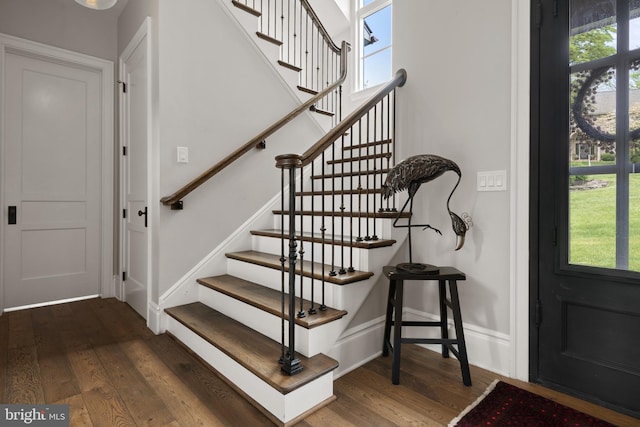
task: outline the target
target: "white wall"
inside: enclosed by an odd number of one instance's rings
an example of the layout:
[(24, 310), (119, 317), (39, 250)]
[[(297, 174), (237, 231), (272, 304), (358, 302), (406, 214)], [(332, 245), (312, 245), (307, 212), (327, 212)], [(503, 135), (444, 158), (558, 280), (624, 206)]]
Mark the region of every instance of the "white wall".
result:
[[(159, 188), (158, 198), (172, 193), (290, 111), (299, 103), (257, 51), (248, 37), (230, 18), (217, 0), (190, 0), (188, 9), (180, 2), (160, 2), (156, 24), (158, 29), (158, 91), (159, 95), (156, 142), (158, 146)], [(160, 205), (158, 199), (151, 202), (160, 210), (157, 267), (158, 275), (153, 294), (154, 301), (266, 203), (279, 192), (280, 171), (275, 168), (274, 156), (288, 152), (301, 153), (321, 136), (320, 129), (307, 117), (303, 116), (267, 140), (267, 150), (251, 152), (184, 199), (184, 211), (172, 211)], [(188, 146), (190, 163), (176, 164), (176, 146)]]
[(115, 62), (117, 57), (117, 19), (120, 7), (104, 11), (91, 10), (78, 4), (73, 0), (0, 0), (0, 32), (34, 41), (105, 59)]
[[(510, 326), (510, 192), (476, 192), (476, 175), (478, 171), (505, 170), (510, 174), (511, 120), (511, 0), (461, 1), (416, 0), (394, 2), (393, 23), (394, 68), (406, 68), (409, 80), (398, 96), (398, 136), (401, 158), (423, 153), (438, 154), (456, 161), (463, 172), (462, 182), (451, 201), (451, 209), (458, 213), (467, 212), (472, 216), (474, 225), (468, 233), (465, 247), (454, 253), (454, 236), (445, 207), (446, 199), (456, 180), (456, 174), (448, 173), (434, 182), (422, 186), (416, 197), (416, 222), (424, 221), (440, 228), (444, 235), (439, 236), (432, 232), (416, 230), (414, 237), (414, 261), (455, 266), (467, 274), (467, 280), (460, 285), (464, 322), (508, 335)], [(415, 287), (407, 299), (414, 308), (436, 313), (435, 290)]]

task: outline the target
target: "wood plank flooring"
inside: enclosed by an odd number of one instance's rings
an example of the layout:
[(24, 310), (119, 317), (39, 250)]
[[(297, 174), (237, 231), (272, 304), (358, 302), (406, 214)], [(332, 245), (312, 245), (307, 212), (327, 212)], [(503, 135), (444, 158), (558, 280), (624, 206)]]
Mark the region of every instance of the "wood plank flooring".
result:
[[(167, 335), (154, 336), (146, 327), (143, 320), (127, 305), (114, 299), (94, 299), (9, 313), (0, 316), (0, 403), (69, 403), (72, 426), (252, 426), (271, 425), (270, 421), (215, 375), (195, 357)], [(472, 367), (473, 387), (464, 387), (461, 382), (459, 365), (455, 359), (442, 359), (438, 354), (413, 345), (403, 345), (400, 385), (391, 385), (390, 359), (380, 357), (338, 379), (333, 387), (337, 400), (301, 421), (299, 426), (402, 426), (407, 425), (444, 426), (463, 409), (477, 398), (494, 379), (502, 379), (623, 427), (640, 425), (640, 421), (536, 385), (506, 379), (480, 368)]]

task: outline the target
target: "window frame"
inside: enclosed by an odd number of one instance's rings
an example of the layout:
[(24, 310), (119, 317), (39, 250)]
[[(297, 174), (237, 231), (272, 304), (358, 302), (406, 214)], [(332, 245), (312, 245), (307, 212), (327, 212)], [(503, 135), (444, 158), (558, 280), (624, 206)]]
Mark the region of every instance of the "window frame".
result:
[[(391, 71), (393, 67), (393, 0), (373, 0), (368, 5), (363, 6), (364, 0), (353, 0), (355, 21), (354, 37), (355, 55), (354, 75), (353, 82), (354, 92), (361, 92), (366, 91), (381, 85), (381, 83), (368, 87), (364, 87), (364, 60), (389, 49), (391, 53)], [(389, 46), (380, 49), (366, 55), (364, 53), (363, 38), (364, 40), (363, 23), (365, 18), (391, 5), (391, 31), (390, 29), (391, 38)], [(393, 77), (391, 72), (389, 78)]]

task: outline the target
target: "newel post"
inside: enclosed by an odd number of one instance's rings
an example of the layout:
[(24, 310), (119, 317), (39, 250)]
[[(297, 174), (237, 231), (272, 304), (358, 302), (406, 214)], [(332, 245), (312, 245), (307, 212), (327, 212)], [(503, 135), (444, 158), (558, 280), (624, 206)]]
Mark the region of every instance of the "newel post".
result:
[[(284, 173), (288, 169), (289, 191), (289, 201), (288, 214), (289, 218), (288, 237), (289, 244), (288, 265), (288, 351), (285, 351), (285, 346), (284, 327), (282, 337), (282, 346), (283, 350), (280, 362), (281, 364), (281, 370), (290, 375), (293, 375), (303, 370), (303, 367), (295, 355), (295, 282), (296, 252), (297, 244), (295, 236), (296, 231), (295, 222), (296, 217), (295, 212), (296, 205), (295, 194), (296, 170), (302, 167), (302, 156), (295, 154), (280, 155), (276, 157), (276, 167), (282, 169), (282, 194), (284, 194), (285, 186)], [(285, 264), (287, 260), (283, 250), (281, 258), (283, 277), (282, 289), (284, 294), (285, 285), (284, 280)], [(285, 319), (285, 305), (283, 300), (282, 307), (283, 311), (282, 315)], [(282, 215), (285, 215), (285, 210), (283, 205), (282, 210)]]

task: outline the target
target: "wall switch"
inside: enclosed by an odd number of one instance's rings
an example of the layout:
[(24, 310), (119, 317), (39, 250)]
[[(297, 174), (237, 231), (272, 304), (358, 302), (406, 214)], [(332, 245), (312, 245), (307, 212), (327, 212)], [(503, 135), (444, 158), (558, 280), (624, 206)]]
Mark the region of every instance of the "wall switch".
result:
[(506, 191), (507, 187), (506, 176), (506, 170), (499, 170), (497, 171), (485, 171), (477, 173), (477, 191)]
[(177, 162), (180, 163), (188, 163), (188, 147), (177, 147)]

